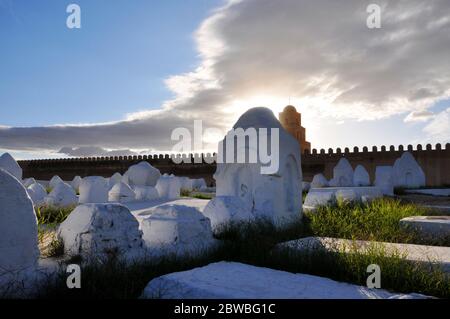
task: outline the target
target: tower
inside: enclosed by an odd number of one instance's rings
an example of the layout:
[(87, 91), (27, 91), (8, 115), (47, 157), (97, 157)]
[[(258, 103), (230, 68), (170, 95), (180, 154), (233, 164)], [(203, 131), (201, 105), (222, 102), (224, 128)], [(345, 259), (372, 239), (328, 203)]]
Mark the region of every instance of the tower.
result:
[(279, 112), (279, 120), (282, 125), (284, 129), (297, 139), (300, 145), (301, 151), (303, 154), (307, 150), (311, 150), (311, 143), (306, 141), (306, 135), (305, 128), (301, 124), (301, 114), (297, 111), (295, 107), (291, 105), (289, 105), (284, 108), (283, 112)]

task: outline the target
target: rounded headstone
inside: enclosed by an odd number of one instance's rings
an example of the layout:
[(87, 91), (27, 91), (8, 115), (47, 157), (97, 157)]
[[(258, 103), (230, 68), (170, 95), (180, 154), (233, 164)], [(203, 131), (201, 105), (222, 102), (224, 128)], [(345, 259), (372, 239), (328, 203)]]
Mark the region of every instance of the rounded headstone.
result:
[(20, 181), (22, 181), (22, 169), (13, 157), (8, 153), (5, 153), (0, 156), (0, 168), (3, 169), (8, 172)]
[(155, 186), (158, 180), (161, 175), (159, 170), (153, 167), (150, 163), (144, 161), (134, 165), (130, 166), (126, 173), (124, 175), (128, 180), (129, 186)]
[(45, 199), (45, 203), (48, 205), (52, 205), (60, 207), (65, 207), (75, 205), (78, 203), (78, 198), (74, 190), (71, 186), (64, 182), (60, 182), (54, 187), (50, 193)]
[(39, 255), (38, 244), (38, 232), (36, 216), (34, 211), (33, 204), (24, 187), (15, 176), (0, 168), (0, 278), (2, 272), (17, 271), (36, 266)]
[(215, 243), (209, 219), (206, 217), (196, 208), (182, 205), (163, 205), (156, 208), (149, 218), (142, 220), (141, 227), (143, 234), (142, 238), (146, 247), (151, 253), (162, 254), (191, 255), (199, 255)]
[(108, 202), (108, 197), (109, 187), (108, 182), (105, 178), (98, 176), (90, 176), (84, 178), (80, 185), (79, 191), (80, 195), (79, 200), (80, 204), (87, 203), (104, 203)]

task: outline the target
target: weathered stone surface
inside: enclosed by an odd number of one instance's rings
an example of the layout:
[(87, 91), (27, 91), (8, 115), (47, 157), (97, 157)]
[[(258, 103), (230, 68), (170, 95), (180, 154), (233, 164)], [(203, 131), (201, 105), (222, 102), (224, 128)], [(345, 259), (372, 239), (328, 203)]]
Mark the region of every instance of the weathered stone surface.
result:
[(393, 170), (391, 166), (378, 166), (376, 167), (375, 176), (375, 186), (379, 187), (385, 196), (386, 195), (393, 196)]
[(311, 187), (311, 183), (307, 182), (302, 182), (302, 190), (303, 192), (307, 192), (309, 191)]
[(437, 239), (450, 239), (450, 216), (412, 216), (404, 218), (400, 221), (400, 225), (417, 231), (424, 235), (425, 237)]
[(35, 205), (39, 205), (44, 203), (45, 198), (47, 195), (46, 189), (40, 184), (38, 183), (34, 183), (27, 188), (27, 191), (32, 200)]
[(108, 195), (109, 189), (108, 182), (105, 178), (98, 176), (90, 176), (84, 178), (81, 183), (79, 190), (80, 194), (79, 201), (81, 203), (104, 203), (108, 202)]
[(154, 200), (160, 197), (158, 192), (155, 187), (149, 186), (136, 186), (133, 188), (136, 196), (136, 201), (145, 201)]
[(57, 184), (65, 182), (58, 176), (56, 175), (54, 176), (53, 176), (49, 182), (49, 187), (53, 189), (54, 188), (55, 188)]
[(350, 188), (344, 188), (336, 190), (335, 194), (336, 200), (342, 202), (346, 203), (355, 202), (360, 202), (361, 200), (361, 196), (354, 189)]
[(108, 194), (108, 199), (110, 202), (114, 202), (125, 203), (134, 201), (136, 197), (135, 193), (131, 187), (123, 182), (118, 182), (118, 183), (114, 185)]
[(311, 183), (311, 188), (320, 188), (327, 187), (328, 185), (328, 181), (324, 176), (323, 174), (315, 174)]
[(158, 192), (158, 193), (161, 198), (170, 199), (176, 199), (180, 197), (181, 185), (180, 179), (172, 175), (169, 175), (165, 174), (159, 178), (157, 183), (155, 187)]
[(335, 189), (323, 188), (312, 188), (308, 193), (305, 200), (303, 207), (305, 211), (310, 211), (315, 209), (320, 206), (331, 205), (335, 204), (336, 202)]
[(204, 179), (203, 178), (199, 178), (197, 179), (191, 179), (192, 183), (192, 185), (193, 189), (198, 190), (202, 190), (208, 187)]
[(23, 184), (25, 188), (27, 188), (31, 185), (37, 183), (35, 179), (33, 178), (28, 178), (24, 180), (23, 180), (22, 184)]
[(131, 186), (155, 186), (157, 182), (161, 175), (159, 170), (153, 167), (150, 163), (144, 161), (134, 165), (130, 166), (124, 175), (124, 176), (128, 181), (127, 183)]
[(361, 165), (357, 165), (357, 166), (355, 169), (353, 177), (353, 185), (356, 186), (369, 186), (370, 184), (370, 178), (368, 173), (366, 169)]
[(167, 204), (157, 207), (149, 217), (144, 219), (141, 223), (141, 228), (143, 232), (143, 239), (146, 247), (152, 255), (163, 255), (174, 254), (183, 256), (187, 255), (191, 256), (200, 254), (215, 244), (209, 219), (202, 215), (198, 209), (188, 206)]
[(382, 289), (372, 289), (362, 286), (339, 282), (326, 278), (304, 274), (296, 274), (283, 271), (232, 262), (223, 261), (187, 271), (168, 274), (154, 279), (147, 285), (142, 294), (141, 298), (184, 299), (390, 299), (425, 298), (425, 296), (417, 294), (395, 294)]
[[(195, 180), (191, 179), (188, 177), (177, 177), (180, 179), (181, 187), (182, 190), (188, 191), (190, 192), (194, 190), (194, 185)], [(206, 183), (205, 184), (206, 186)]]
[(110, 191), (116, 184), (117, 184), (121, 182), (125, 182), (123, 183), (128, 184), (128, 182), (123, 181), (123, 176), (119, 173), (117, 172), (111, 176), (108, 181)]
[(318, 206), (331, 205), (335, 204), (338, 198), (343, 201), (369, 202), (370, 201), (383, 196), (383, 194), (380, 189), (381, 188), (370, 186), (372, 187), (339, 187), (317, 188), (312, 188), (308, 193), (306, 197), (304, 205), (304, 209), (308, 211), (314, 211)]
[[(251, 109), (244, 113), (233, 127), (233, 129), (252, 130), (256, 131), (255, 138), (258, 139), (257, 149), (247, 141), (240, 148), (239, 143), (233, 143), (234, 149), (226, 150), (227, 136), (219, 144), (217, 171), (214, 175), (216, 182), (216, 196), (235, 196), (244, 201), (246, 205), (251, 207), (251, 213), (258, 219), (262, 218), (268, 220), (277, 226), (281, 227), (300, 220), (302, 212), (302, 203), (301, 199), (302, 189), (302, 176), (299, 144), (290, 134), (286, 132), (270, 110), (266, 108), (261, 107)], [(272, 129), (279, 134), (278, 155), (276, 157), (278, 166), (273, 161), (271, 166), (261, 159), (261, 153), (265, 153), (261, 146), (263, 142), (268, 143), (265, 147), (269, 150), (272, 137)], [(254, 163), (244, 163), (238, 161), (239, 158), (255, 157)], [(266, 139), (260, 142), (261, 136), (267, 131)], [(234, 141), (234, 134), (229, 134), (230, 142), (232, 137)], [(226, 158), (229, 151), (228, 157), (233, 157), (232, 160)]]
[(331, 181), (330, 179), (329, 185), (333, 187), (349, 187), (353, 186), (353, 176), (354, 174), (353, 169), (349, 162), (346, 158), (341, 158), (333, 170), (333, 177)]
[(79, 176), (75, 176), (71, 183), (71, 186), (77, 191), (79, 191), (79, 188), (82, 181), (82, 178)]
[(142, 233), (139, 229), (139, 223), (125, 206), (118, 204), (108, 203), (110, 204), (84, 204), (77, 207), (60, 226), (58, 230), (58, 237), (62, 239), (64, 244), (65, 253), (72, 256), (79, 255), (87, 258), (96, 257), (102, 257), (112, 253), (120, 255), (132, 254), (132, 252), (141, 251), (143, 246), (142, 237)]
[(18, 164), (14, 158), (8, 153), (5, 153), (0, 156), (0, 168), (3, 169), (9, 173), (20, 181), (22, 181), (22, 169)]
[(65, 207), (75, 205), (78, 203), (78, 198), (73, 188), (69, 184), (62, 182), (56, 183), (56, 185), (45, 199), (45, 204), (61, 207)]
[(393, 168), (393, 181), (394, 187), (415, 188), (425, 186), (425, 175), (422, 169), (419, 165), (414, 158), (410, 152), (404, 152), (400, 158), (395, 161)]
[(0, 169), (0, 283), (3, 276), (8, 272), (13, 272), (36, 266), (39, 254), (38, 245), (37, 223), (36, 216), (34, 212), (33, 204), (24, 187), (18, 179), (7, 171)]
[(203, 215), (204, 215), (210, 219), (213, 231), (220, 231), (221, 227), (223, 227), (230, 224), (234, 224), (242, 222), (247, 222), (251, 221), (255, 219), (255, 217), (252, 213), (251, 206), (250, 206), (237, 196), (218, 196), (209, 201), (207, 205), (203, 211)]
[(385, 256), (400, 256), (406, 260), (423, 264), (438, 266), (446, 272), (450, 272), (450, 247), (429, 246), (409, 244), (402, 244), (382, 242), (351, 240), (335, 238), (321, 237), (308, 237), (287, 242), (277, 245), (281, 248), (288, 248), (303, 252), (308, 251), (316, 251), (320, 249), (333, 252), (340, 252), (353, 253), (356, 251), (360, 253), (372, 253), (378, 251), (382, 251)]

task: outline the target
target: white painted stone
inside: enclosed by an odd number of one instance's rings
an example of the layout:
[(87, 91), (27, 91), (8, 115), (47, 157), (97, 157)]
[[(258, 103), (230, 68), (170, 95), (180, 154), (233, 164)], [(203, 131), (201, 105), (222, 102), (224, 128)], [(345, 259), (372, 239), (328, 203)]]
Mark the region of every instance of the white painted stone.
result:
[(214, 232), (220, 232), (221, 228), (225, 226), (230, 224), (234, 224), (244, 222), (248, 222), (254, 220), (255, 218), (251, 211), (251, 207), (240, 198), (236, 196), (217, 196), (208, 202), (202, 214), (209, 218), (211, 222), (211, 226)]
[(108, 181), (104, 177), (96, 176), (90, 176), (84, 178), (81, 183), (79, 190), (80, 196), (79, 200), (80, 204), (89, 203), (104, 203), (108, 202), (108, 196), (109, 188)]
[(329, 183), (330, 186), (335, 187), (349, 187), (353, 186), (353, 176), (354, 174), (353, 169), (349, 162), (346, 158), (341, 158), (333, 170), (333, 177), (331, 181)]
[(425, 186), (425, 175), (422, 169), (418, 163), (417, 163), (412, 154), (408, 152), (404, 152), (400, 158), (395, 161), (393, 168), (393, 181), (394, 187), (415, 188)]
[(361, 165), (357, 165), (357, 166), (355, 169), (353, 177), (353, 185), (356, 186), (369, 186), (370, 184), (370, 178), (368, 173), (366, 169)]
[(151, 255), (163, 255), (174, 254), (180, 256), (188, 255), (191, 256), (198, 255), (214, 245), (216, 242), (213, 236), (209, 219), (202, 215), (200, 211), (193, 207), (178, 205), (163, 205), (156, 208), (150, 216), (141, 222), (141, 227), (143, 234), (142, 238)]
[(31, 267), (35, 267), (39, 256), (38, 243), (38, 232), (36, 216), (34, 211), (33, 204), (24, 187), (17, 178), (5, 170), (0, 169), (0, 283), (4, 274), (10, 271), (15, 272)]
[(311, 183), (307, 182), (302, 182), (302, 189), (305, 193), (305, 191), (307, 192), (309, 191), (311, 187)]
[(332, 205), (336, 203), (335, 189), (323, 188), (311, 188), (306, 197), (303, 207), (305, 211), (311, 211), (315, 209), (320, 206)]
[(339, 197), (344, 201), (354, 201), (358, 202), (361, 201), (365, 203), (384, 196), (379, 187), (370, 186), (372, 187), (338, 187), (316, 188), (312, 188), (308, 193), (305, 199), (304, 207), (305, 211), (314, 211), (318, 206), (333, 205), (335, 204), (338, 197)]
[(47, 191), (46, 190), (42, 185), (38, 183), (34, 183), (27, 188), (27, 191), (32, 200), (35, 205), (39, 205), (43, 204), (47, 195)]
[(8, 172), (20, 181), (22, 181), (22, 169), (13, 157), (8, 153), (5, 153), (0, 156), (0, 168), (3, 169)]
[(442, 196), (447, 197), (445, 196), (450, 196), (450, 188), (443, 188), (441, 189), (438, 188), (434, 189), (421, 189), (405, 190), (406, 193), (419, 194), (429, 195), (436, 196)]
[(370, 289), (366, 287), (335, 281), (327, 278), (304, 274), (297, 274), (239, 263), (224, 261), (186, 271), (173, 273), (161, 276), (150, 281), (142, 293), (141, 298), (182, 299), (392, 299), (425, 298), (425, 296), (417, 294), (397, 294), (381, 289)]
[(377, 166), (375, 172), (375, 186), (379, 187), (385, 196), (386, 195), (393, 196), (393, 170), (391, 166)]
[(121, 256), (132, 255), (143, 250), (142, 233), (139, 229), (139, 223), (125, 206), (118, 204), (109, 203), (107, 204), (87, 204), (79, 205), (67, 218), (60, 226), (58, 230), (58, 236), (64, 243), (65, 253), (71, 256), (80, 255), (86, 258), (107, 256), (110, 252), (114, 252)]
[(159, 198), (159, 194), (156, 188), (151, 186), (136, 186), (133, 188), (136, 196), (136, 201), (149, 201), (154, 200)]
[(153, 167), (152, 165), (145, 161), (144, 161), (134, 165), (130, 166), (124, 175), (128, 180), (128, 184), (131, 186), (155, 186), (157, 182), (161, 175), (159, 170)]
[(109, 184), (109, 188), (110, 190), (117, 184), (121, 182), (125, 183), (125, 184), (129, 185), (129, 183), (122, 180), (123, 178), (123, 177), (120, 173), (116, 172), (116, 173), (112, 175), (109, 179), (108, 184)]
[(57, 175), (56, 175), (54, 176), (53, 176), (49, 182), (49, 186), (51, 189), (55, 188), (57, 184), (65, 182)]
[(56, 185), (45, 199), (45, 204), (60, 207), (65, 207), (74, 205), (78, 204), (78, 198), (73, 188), (69, 184), (61, 182), (56, 184)]
[[(281, 227), (301, 219), (302, 209), (302, 176), (299, 142), (287, 133), (269, 109), (262, 107), (257, 107), (249, 110), (242, 115), (233, 127), (235, 129), (240, 128), (244, 130), (255, 129), (258, 135), (262, 135), (263, 131), (267, 131), (266, 148), (270, 149), (272, 129), (278, 129), (279, 137), (279, 155), (275, 157), (278, 162), (278, 168), (268, 174), (263, 174), (262, 169), (268, 171), (269, 164), (263, 162), (260, 157), (260, 152), (247, 142), (243, 143), (243, 147), (238, 149), (239, 143), (234, 143), (234, 159), (232, 163), (220, 160), (221, 158), (226, 159), (226, 152), (227, 136), (219, 144), (217, 169), (214, 175), (216, 182), (216, 196), (235, 196), (241, 198), (248, 206), (252, 207), (251, 213), (258, 219), (263, 218)], [(237, 154), (245, 154), (246, 158), (256, 153), (256, 163), (238, 163)], [(258, 137), (257, 149), (264, 142)]]
[(352, 188), (344, 188), (336, 190), (335, 195), (337, 201), (340, 202), (346, 203), (355, 202), (360, 202), (361, 200), (361, 196)]
[(190, 177), (179, 177), (181, 185), (181, 189), (186, 191), (190, 192), (194, 190), (194, 180), (189, 178)]
[(108, 200), (111, 202), (127, 203), (135, 200), (136, 196), (135, 192), (131, 188), (130, 186), (122, 182), (118, 182), (117, 184), (112, 187), (108, 194)]
[(174, 176), (170, 176), (166, 174), (165, 174), (159, 178), (157, 183), (155, 187), (158, 192), (159, 196), (159, 197), (167, 199), (176, 199), (180, 197), (181, 186), (180, 179)]
[(31, 185), (37, 183), (35, 179), (33, 178), (28, 178), (24, 180), (23, 180), (22, 184), (23, 184), (25, 188), (27, 188)]
[(208, 187), (204, 179), (202, 178), (198, 178), (200, 179), (191, 179), (192, 181), (192, 185), (193, 189), (198, 190), (202, 190)]
[(400, 220), (400, 225), (413, 229), (417, 231), (427, 237), (435, 239), (450, 239), (450, 216), (410, 216), (412, 217), (407, 217)]
[(286, 242), (278, 245), (281, 248), (288, 248), (296, 250), (300, 252), (311, 251), (316, 251), (320, 249), (333, 252), (337, 252), (371, 254), (378, 251), (382, 252), (386, 256), (400, 256), (406, 260), (413, 262), (432, 265), (436, 265), (446, 272), (450, 273), (450, 247), (428, 246), (424, 245), (404, 244), (381, 242), (353, 240), (335, 238), (321, 237), (309, 237)]
[(79, 188), (82, 181), (82, 178), (79, 176), (75, 176), (71, 183), (71, 186), (77, 191), (79, 191)]
[(327, 187), (328, 185), (328, 181), (324, 176), (323, 174), (315, 174), (311, 183), (311, 188), (320, 188)]

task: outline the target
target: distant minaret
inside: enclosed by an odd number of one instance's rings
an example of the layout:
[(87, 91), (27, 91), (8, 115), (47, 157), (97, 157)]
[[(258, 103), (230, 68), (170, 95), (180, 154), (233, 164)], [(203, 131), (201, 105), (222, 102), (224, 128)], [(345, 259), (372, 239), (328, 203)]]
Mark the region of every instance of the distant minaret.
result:
[(287, 131), (298, 140), (301, 148), (301, 152), (303, 153), (307, 150), (311, 150), (311, 143), (306, 141), (306, 132), (305, 128), (301, 126), (301, 114), (297, 112), (296, 107), (289, 105), (284, 108), (283, 112), (279, 112), (279, 120), (285, 130)]

